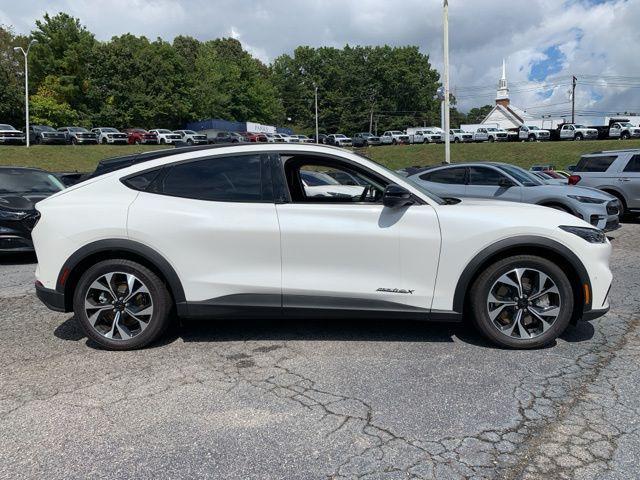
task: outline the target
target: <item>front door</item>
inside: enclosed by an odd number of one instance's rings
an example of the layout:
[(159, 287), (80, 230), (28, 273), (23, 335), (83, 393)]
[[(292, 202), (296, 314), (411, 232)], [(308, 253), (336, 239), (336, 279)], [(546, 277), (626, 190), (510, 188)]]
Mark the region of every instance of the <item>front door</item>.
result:
[(626, 193), (628, 208), (633, 209), (640, 209), (640, 154), (636, 154), (631, 156), (620, 175), (618, 182), (620, 183), (620, 189)]
[[(308, 313), (314, 310), (355, 311), (367, 310), (410, 313), (420, 315), (427, 312), (431, 305), (440, 248), (440, 236), (438, 222), (434, 209), (426, 204), (393, 209), (382, 206), (382, 193), (390, 180), (337, 157), (305, 156), (283, 157), (283, 169), (290, 200), (276, 206), (281, 231), (283, 306), (290, 308), (304, 308)], [(349, 182), (341, 184), (341, 178), (351, 178)]]

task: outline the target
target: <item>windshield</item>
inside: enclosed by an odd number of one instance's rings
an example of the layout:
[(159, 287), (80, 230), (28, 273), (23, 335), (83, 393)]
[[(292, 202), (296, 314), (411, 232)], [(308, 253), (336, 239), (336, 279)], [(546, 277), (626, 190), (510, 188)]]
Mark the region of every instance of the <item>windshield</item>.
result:
[(0, 194), (17, 193), (54, 193), (64, 189), (64, 185), (53, 175), (42, 171), (22, 169), (8, 169), (4, 170), (0, 170)]
[(453, 129), (449, 132), (454, 133), (462, 133), (462, 130), (458, 129)]
[(166, 129), (158, 129), (157, 132), (160, 133), (164, 134), (169, 133), (173, 133), (170, 130)]
[(338, 134), (334, 135), (334, 138), (346, 138), (346, 136), (342, 134)]
[(16, 130), (15, 128), (10, 125), (6, 124), (0, 124), (0, 130)]
[(575, 124), (574, 127), (578, 129), (586, 129), (587, 127), (583, 125), (577, 124)]
[(621, 126), (626, 127), (635, 127), (632, 124), (627, 122), (628, 123), (622, 123)]
[(109, 127), (107, 128), (102, 128), (101, 130), (102, 132), (111, 133), (119, 133), (117, 129)]
[(185, 130), (183, 131), (185, 134), (192, 135), (196, 135), (196, 132), (192, 130)]
[(498, 129), (496, 128), (488, 128), (485, 130), (492, 132), (498, 131)]
[(543, 185), (539, 178), (538, 178), (531, 173), (519, 167), (511, 165), (504, 164), (500, 164), (499, 167), (500, 168), (508, 173), (525, 186), (536, 186)]
[(534, 126), (528, 126), (527, 128), (530, 130), (538, 130), (538, 127)]
[(69, 127), (68, 130), (72, 132), (88, 132), (88, 130), (82, 127)]
[(404, 176), (375, 161), (368, 157), (359, 153), (353, 152), (352, 153), (357, 156), (366, 159), (366, 160), (374, 163), (378, 166), (384, 170), (388, 177), (394, 180), (398, 180), (403, 181), (410, 184), (414, 188), (432, 200), (436, 203), (443, 206), (446, 202), (442, 198), (427, 190), (421, 185), (407, 177)]
[(390, 133), (393, 135), (403, 135), (403, 132), (399, 131), (391, 131)]
[(33, 128), (44, 132), (56, 132), (56, 131), (53, 127), (44, 125), (46, 126), (36, 126)]

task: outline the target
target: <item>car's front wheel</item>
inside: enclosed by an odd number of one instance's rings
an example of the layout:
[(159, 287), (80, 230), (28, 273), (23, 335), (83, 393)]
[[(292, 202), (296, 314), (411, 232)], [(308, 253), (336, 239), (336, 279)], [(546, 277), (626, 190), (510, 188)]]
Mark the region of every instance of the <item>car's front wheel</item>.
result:
[(165, 330), (169, 323), (169, 316), (172, 304), (170, 295), (161, 279), (153, 272), (144, 266), (130, 260), (114, 259), (100, 262), (91, 267), (82, 275), (74, 294), (74, 313), (82, 328), (88, 337), (103, 347), (113, 350), (129, 350), (143, 347), (157, 339)]
[(545, 258), (528, 255), (518, 255), (501, 260), (489, 266), (474, 282), (471, 290), (470, 303), (475, 323), (481, 332), (493, 342), (503, 347), (527, 349), (540, 347), (550, 343), (563, 333), (569, 323), (573, 311), (574, 303), (573, 291), (566, 273), (555, 263)]

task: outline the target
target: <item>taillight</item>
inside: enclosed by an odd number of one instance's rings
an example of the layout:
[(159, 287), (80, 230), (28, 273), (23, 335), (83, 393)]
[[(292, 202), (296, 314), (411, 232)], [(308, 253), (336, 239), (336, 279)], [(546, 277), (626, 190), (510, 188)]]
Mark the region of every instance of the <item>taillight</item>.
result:
[(572, 175), (568, 177), (568, 184), (571, 185), (576, 185), (581, 179), (582, 178), (578, 175)]

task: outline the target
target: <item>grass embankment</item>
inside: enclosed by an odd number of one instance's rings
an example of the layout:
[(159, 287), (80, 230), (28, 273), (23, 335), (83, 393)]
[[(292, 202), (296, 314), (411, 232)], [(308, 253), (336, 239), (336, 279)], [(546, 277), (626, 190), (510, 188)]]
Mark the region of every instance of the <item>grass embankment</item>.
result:
[[(640, 140), (621, 141), (606, 141), (556, 142), (535, 143), (451, 144), (451, 157), (453, 162), (474, 161), (494, 161), (507, 162), (527, 168), (535, 164), (553, 164), (559, 169), (576, 163), (582, 154), (600, 150), (628, 148), (640, 148)], [(37, 146), (28, 148), (17, 146), (0, 146), (0, 165), (30, 166), (58, 172), (69, 171), (91, 172), (100, 159), (167, 147), (157, 146)], [(369, 157), (393, 169), (416, 165), (428, 165), (441, 163), (444, 159), (444, 145), (432, 145), (420, 145), (372, 147), (362, 151)]]
[(0, 165), (6, 165), (36, 167), (55, 172), (89, 172), (94, 170), (97, 162), (105, 158), (131, 154), (161, 148), (167, 148), (166, 146), (104, 145), (35, 145), (28, 148), (21, 146), (0, 146)]

